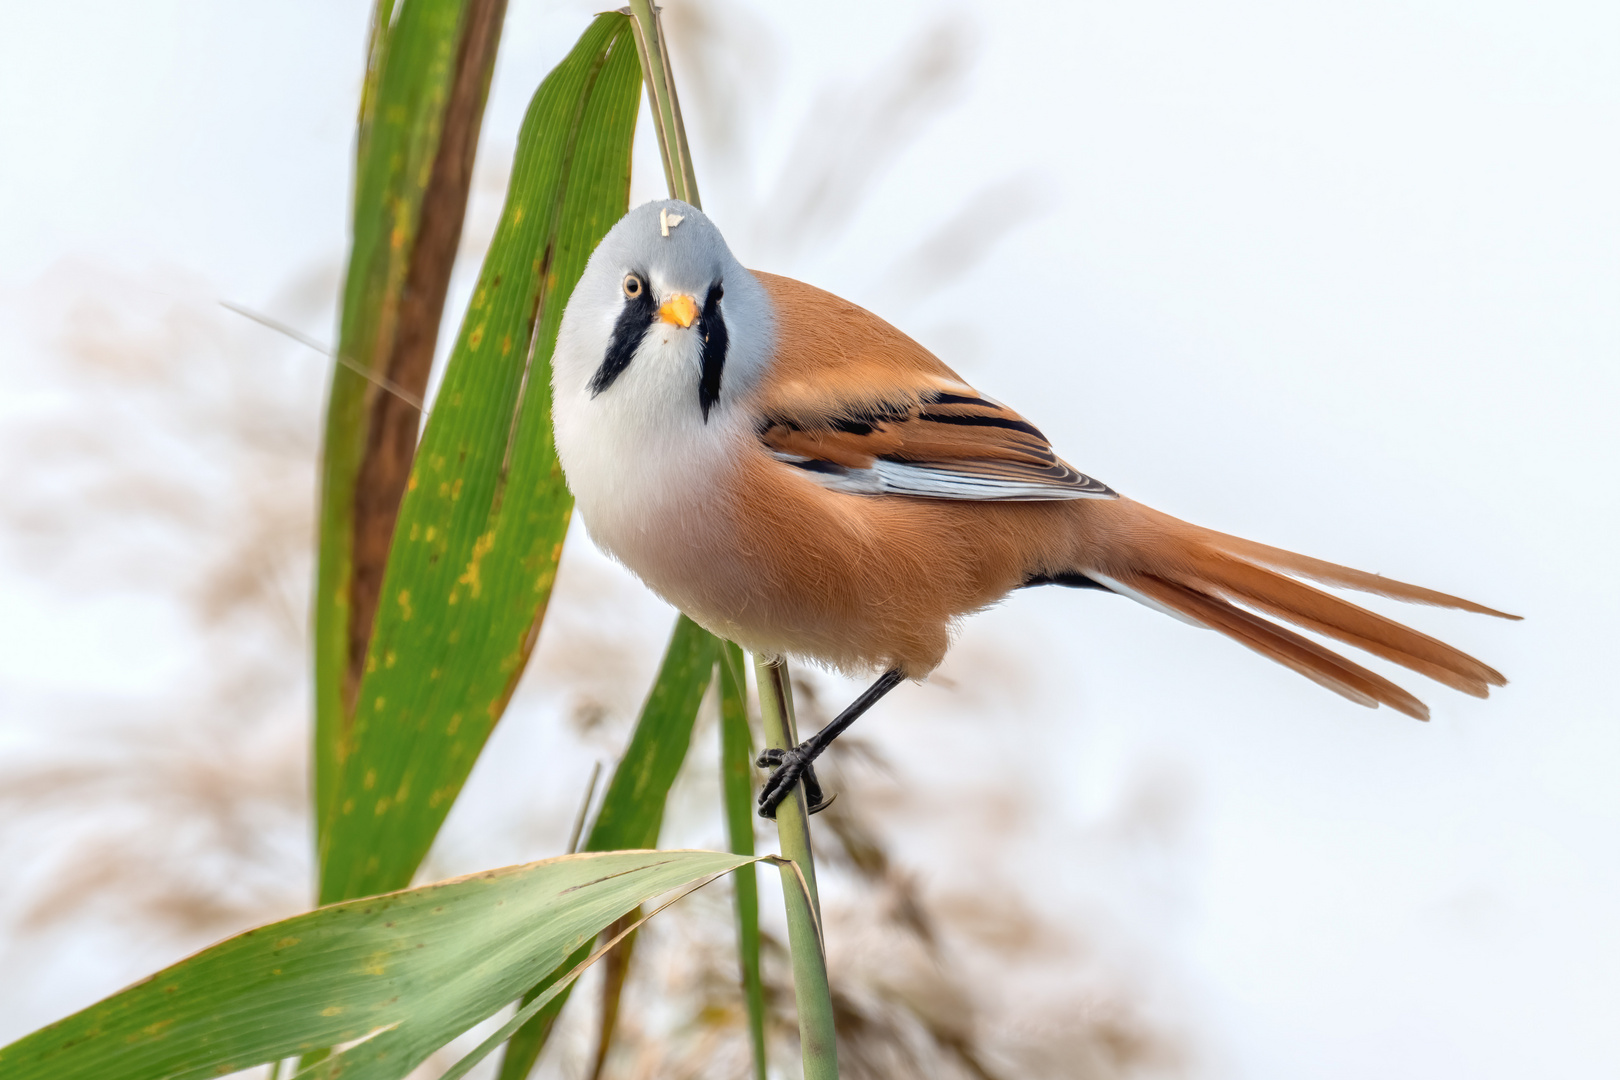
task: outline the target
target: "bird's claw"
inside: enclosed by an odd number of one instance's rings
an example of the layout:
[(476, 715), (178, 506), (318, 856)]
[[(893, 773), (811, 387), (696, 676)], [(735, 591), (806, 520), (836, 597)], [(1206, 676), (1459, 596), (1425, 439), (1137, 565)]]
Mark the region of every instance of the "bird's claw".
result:
[(800, 747), (785, 750), (773, 748), (764, 750), (757, 759), (757, 766), (775, 770), (763, 786), (758, 797), (759, 816), (774, 820), (778, 806), (791, 794), (794, 783), (803, 783), (807, 812), (813, 814), (825, 809), (834, 800), (824, 796), (813, 766), (813, 756)]

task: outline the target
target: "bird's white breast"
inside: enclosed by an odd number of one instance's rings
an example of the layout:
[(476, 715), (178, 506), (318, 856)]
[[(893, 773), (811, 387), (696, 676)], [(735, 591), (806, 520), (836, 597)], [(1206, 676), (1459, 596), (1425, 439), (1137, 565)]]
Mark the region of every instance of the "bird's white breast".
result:
[(656, 322), (631, 363), (606, 390), (593, 396), (587, 384), (602, 356), (599, 332), (582, 318), (564, 322), (556, 350), (554, 419), (558, 453), (581, 516), (594, 541), (678, 606), (701, 605), (701, 598), (691, 596), (694, 563), (726, 561), (727, 485), (740, 454), (753, 440), (737, 408), (714, 408), (705, 421), (698, 399), (702, 344), (696, 333)]

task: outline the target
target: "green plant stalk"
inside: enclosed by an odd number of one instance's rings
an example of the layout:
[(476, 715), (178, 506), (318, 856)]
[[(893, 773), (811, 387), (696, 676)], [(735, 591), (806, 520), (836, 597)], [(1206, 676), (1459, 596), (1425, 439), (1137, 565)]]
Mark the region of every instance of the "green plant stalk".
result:
[[(803, 785), (796, 785), (778, 808), (776, 817), (781, 853), (793, 866), (782, 868), (783, 882), (805, 1080), (836, 1080), (838, 1073), (836, 1037), (821, 927), (821, 916)], [(754, 662), (759, 691), (764, 738), (767, 747), (786, 750), (798, 744), (786, 659), (768, 660), (757, 655)]]
[[(753, 750), (747, 715), (746, 661), (742, 648), (725, 641), (720, 656), (721, 769), (729, 848), (735, 854), (753, 855), (755, 848), (753, 801)], [(766, 1080), (767, 1063), (764, 1026), (765, 1005), (760, 968), (760, 947), (758, 887), (754, 865), (749, 864), (733, 874), (733, 898), (737, 922), (739, 961), (752, 1050), (755, 1080)]]
[[(784, 869), (796, 998), (798, 1003), (806, 1080), (824, 1080), (837, 1077), (837, 1059), (830, 995), (819, 928), (820, 912), (802, 790), (797, 788), (778, 821), (783, 854), (793, 861), (796, 871)], [(670, 195), (702, 208), (667, 48), (656, 7), (648, 0), (630, 0), (630, 15)], [(753, 850), (752, 780), (741, 650), (727, 642), (722, 645), (722, 775), (730, 841), (734, 851)], [(765, 1076), (764, 1001), (760, 977), (757, 880), (752, 873), (735, 878), (740, 961), (748, 1010), (756, 1078)], [(759, 667), (762, 711), (778, 718), (783, 746), (794, 745), (791, 698), (784, 662)], [(771, 721), (767, 719), (767, 741), (771, 739)]]
[(701, 208), (696, 180), (658, 11), (649, 0), (631, 0), (627, 12), (631, 18), (669, 190), (672, 197)]
[[(788, 749), (797, 745), (798, 739), (787, 659), (768, 660), (756, 655), (754, 661), (760, 700), (763, 734), (767, 748)], [(803, 786), (797, 784), (779, 808), (776, 818), (782, 855), (800, 864), (814, 905), (815, 920), (819, 925), (820, 909), (808, 824), (808, 815)]]
[[(835, 1080), (838, 1074), (835, 1030), (820, 927), (820, 910), (802, 786), (779, 808), (777, 820), (782, 854), (794, 864), (783, 870), (805, 1080)], [(630, 0), (630, 15), (671, 195), (701, 209), (701, 205), (668, 54), (657, 11), (650, 0)], [(786, 661), (765, 662), (755, 658), (767, 744), (785, 749), (797, 744)], [(740, 895), (738, 914), (740, 945), (749, 933)], [(755, 1044), (756, 1067), (764, 1052), (762, 1032)]]

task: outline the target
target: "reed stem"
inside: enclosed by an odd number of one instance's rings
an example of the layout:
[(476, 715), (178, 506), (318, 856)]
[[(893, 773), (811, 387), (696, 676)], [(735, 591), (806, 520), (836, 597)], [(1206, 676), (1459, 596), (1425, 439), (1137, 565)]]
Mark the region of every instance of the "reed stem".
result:
[[(724, 641), (719, 662), (721, 695), (721, 774), (730, 851), (748, 856), (755, 854), (755, 818), (753, 800), (754, 753), (747, 713), (746, 661), (742, 648)], [(768, 1057), (765, 1035), (766, 1006), (760, 968), (761, 937), (759, 923), (758, 888), (755, 866), (747, 865), (732, 873), (734, 904), (738, 934), (738, 956), (752, 1052), (753, 1080), (768, 1080)]]
[[(780, 852), (792, 864), (781, 866), (805, 1080), (838, 1080), (836, 1038), (821, 926), (821, 916), (803, 787), (797, 786), (776, 812)], [(701, 208), (694, 171), (658, 11), (649, 0), (631, 0), (624, 12), (630, 16), (671, 197)], [(798, 744), (786, 661), (754, 657), (767, 746), (785, 749)]]
[(649, 0), (630, 0), (629, 6), (622, 10), (630, 16), (671, 197), (701, 208), (695, 176), (658, 11)]
[[(838, 1073), (836, 1038), (821, 926), (821, 915), (803, 786), (797, 784), (777, 809), (780, 854), (793, 865), (782, 867), (782, 872), (805, 1080), (836, 1080)], [(786, 659), (769, 660), (756, 656), (755, 660), (765, 744), (768, 748), (788, 749), (798, 744), (790, 683)]]

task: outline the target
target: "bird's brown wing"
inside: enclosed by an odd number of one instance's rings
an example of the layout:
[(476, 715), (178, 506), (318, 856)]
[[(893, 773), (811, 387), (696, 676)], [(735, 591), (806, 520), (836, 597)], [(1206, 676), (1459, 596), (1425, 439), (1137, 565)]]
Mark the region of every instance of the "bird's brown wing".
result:
[(776, 358), (753, 400), (760, 440), (779, 460), (833, 489), (862, 494), (890, 494), (949, 499), (1037, 501), (1116, 497), (1113, 491), (1060, 460), (1040, 431), (1011, 409), (976, 392), (923, 347), (871, 313), (833, 295), (791, 279), (757, 273), (773, 301), (778, 324)]

